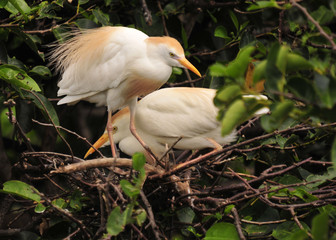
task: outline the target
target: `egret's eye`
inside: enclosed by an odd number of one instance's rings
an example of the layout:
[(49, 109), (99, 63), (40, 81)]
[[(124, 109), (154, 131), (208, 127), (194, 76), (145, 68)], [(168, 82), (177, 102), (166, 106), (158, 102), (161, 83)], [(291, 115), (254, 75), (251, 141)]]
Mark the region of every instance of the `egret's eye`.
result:
[(113, 131), (114, 133), (117, 132), (118, 128), (117, 126), (113, 126)]
[(176, 55), (174, 53), (170, 52), (169, 51), (169, 56), (172, 57), (176, 57)]

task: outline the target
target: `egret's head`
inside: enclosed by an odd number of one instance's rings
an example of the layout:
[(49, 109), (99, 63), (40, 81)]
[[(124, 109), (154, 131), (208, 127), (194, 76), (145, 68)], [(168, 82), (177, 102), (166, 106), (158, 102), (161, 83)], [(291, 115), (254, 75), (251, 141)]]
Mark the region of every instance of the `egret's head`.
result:
[(159, 58), (164, 60), (165, 61), (167, 65), (174, 67), (186, 68), (190, 70), (196, 74), (197, 75), (201, 77), (201, 75), (197, 69), (185, 58), (184, 51), (181, 45), (176, 39), (169, 37), (149, 37), (147, 40), (149, 48), (150, 54), (152, 56), (155, 58)]

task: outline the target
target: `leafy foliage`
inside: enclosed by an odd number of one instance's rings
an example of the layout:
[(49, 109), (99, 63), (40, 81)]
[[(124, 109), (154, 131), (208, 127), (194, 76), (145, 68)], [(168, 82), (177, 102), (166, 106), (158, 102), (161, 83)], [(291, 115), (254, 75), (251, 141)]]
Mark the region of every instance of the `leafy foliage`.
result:
[[(53, 239), (57, 238), (98, 239), (114, 236), (118, 239), (144, 238), (157, 239), (336, 239), (335, 228), (336, 127), (336, 85), (335, 42), (336, 0), (279, 1), (273, 0), (258, 1), (137, 1), (133, 0), (71, 1), (58, 0), (50, 1), (1, 0), (0, 5), (0, 127), (0, 179), (1, 183), (0, 226), (6, 239)], [(104, 131), (105, 109), (82, 102), (74, 106), (56, 106), (56, 97), (58, 76), (48, 58), (52, 47), (68, 38), (71, 30), (118, 25), (135, 27), (150, 35), (169, 35), (178, 39), (185, 49), (186, 55), (205, 76), (198, 79), (191, 79), (179, 69), (174, 69), (170, 81), (163, 87), (192, 86), (218, 89), (214, 103), (220, 109), (218, 117), (224, 135), (238, 128), (239, 138), (236, 143), (214, 153), (207, 150), (181, 155), (182, 161), (172, 166), (149, 166), (142, 155), (134, 155), (132, 160), (123, 158), (102, 166), (105, 159), (82, 161), (82, 157), (91, 142)], [(267, 106), (271, 113), (254, 118), (255, 113)], [(76, 170), (71, 172), (60, 171), (67, 166)], [(82, 169), (84, 163), (97, 165)], [(265, 95), (268, 99), (247, 97)]]

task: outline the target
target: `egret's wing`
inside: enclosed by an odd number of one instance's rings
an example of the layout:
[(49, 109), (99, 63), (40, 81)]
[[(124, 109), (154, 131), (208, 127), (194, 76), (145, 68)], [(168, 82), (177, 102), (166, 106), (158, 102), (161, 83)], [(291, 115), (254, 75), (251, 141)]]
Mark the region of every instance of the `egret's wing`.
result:
[(57, 68), (63, 72), (62, 80), (58, 83), (59, 88), (58, 95), (62, 95), (75, 96), (74, 99), (80, 99), (81, 96), (86, 97), (104, 91), (108, 89), (117, 87), (126, 77), (128, 73), (127, 66), (134, 57), (135, 54), (142, 54), (141, 51), (133, 51), (133, 47), (145, 51), (143, 40), (149, 36), (135, 29), (119, 27), (104, 27), (95, 30), (91, 30), (83, 34), (78, 34), (73, 38), (66, 42), (56, 49), (51, 57), (55, 63)]
[(216, 120), (218, 109), (214, 106), (213, 101), (215, 94), (215, 90), (199, 88), (167, 88), (152, 93), (148, 95), (138, 103), (136, 113), (136, 124), (144, 131), (156, 137), (193, 137), (202, 135), (217, 128), (219, 124)]

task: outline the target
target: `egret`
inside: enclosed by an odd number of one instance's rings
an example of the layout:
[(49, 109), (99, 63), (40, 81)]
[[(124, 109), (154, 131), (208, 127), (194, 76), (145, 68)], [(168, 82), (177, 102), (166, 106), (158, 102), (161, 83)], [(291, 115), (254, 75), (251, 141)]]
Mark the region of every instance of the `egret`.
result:
[(202, 76), (199, 72), (185, 57), (183, 48), (176, 39), (169, 37), (150, 37), (138, 30), (132, 28), (122, 27), (103, 27), (91, 30), (87, 30), (81, 33), (74, 33), (72, 38), (56, 47), (51, 56), (51, 62), (55, 64), (56, 70), (60, 71), (62, 77), (58, 84), (59, 89), (57, 95), (64, 96), (57, 104), (73, 104), (81, 100), (85, 100), (90, 102), (95, 103), (99, 106), (106, 105), (108, 110), (107, 129), (113, 156), (116, 157), (116, 153), (113, 141), (112, 132), (112, 112), (117, 110), (125, 106), (129, 106), (129, 125), (130, 131), (143, 147), (150, 152), (149, 148), (137, 133), (134, 122), (136, 104), (138, 96), (142, 96), (154, 91), (161, 87), (169, 78), (172, 72), (172, 67), (176, 67), (187, 68), (199, 76)]
[[(134, 120), (138, 133), (141, 137), (149, 146), (157, 156), (161, 156), (166, 150), (166, 145), (171, 146), (182, 136), (181, 140), (177, 142), (174, 148), (184, 150), (189, 150), (209, 148), (217, 149), (226, 144), (233, 142), (236, 138), (236, 132), (235, 130), (226, 136), (221, 136), (221, 123), (217, 121), (218, 108), (212, 103), (217, 91), (213, 89), (199, 88), (177, 87), (179, 88), (166, 88), (158, 90), (146, 96), (138, 102)], [(146, 156), (146, 151), (136, 140), (127, 127), (129, 123), (129, 108), (124, 108), (112, 117), (113, 133), (114, 141), (119, 144), (120, 150), (128, 155), (132, 156), (136, 152), (143, 152)], [(108, 134), (105, 132), (93, 146), (97, 149), (104, 146), (108, 145)], [(264, 114), (270, 110), (266, 107), (257, 111), (255, 114)], [(258, 94), (255, 98), (259, 100), (265, 100), (266, 96)], [(84, 158), (95, 152), (94, 148), (90, 148)], [(247, 95), (244, 97), (255, 97), (252, 95)]]

